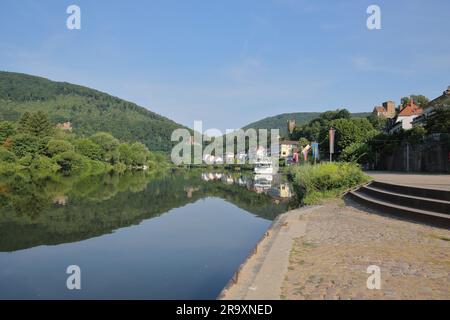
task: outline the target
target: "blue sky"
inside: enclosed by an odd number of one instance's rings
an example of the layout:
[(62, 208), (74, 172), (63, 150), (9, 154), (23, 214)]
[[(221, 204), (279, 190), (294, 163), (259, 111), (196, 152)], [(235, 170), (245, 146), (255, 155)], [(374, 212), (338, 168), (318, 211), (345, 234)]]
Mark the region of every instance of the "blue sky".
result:
[[(398, 0), (394, 1), (364, 0), (188, 0), (79, 1), (49, 0), (0, 0), (0, 70), (23, 72), (92, 87), (137, 103), (192, 128), (194, 120), (204, 120), (204, 128), (236, 128), (264, 117), (286, 112), (321, 111), (343, 107), (355, 112), (372, 110), (373, 106), (389, 99), (399, 102), (400, 97), (419, 92), (433, 98), (439, 96), (450, 83), (450, 0)], [(81, 7), (81, 30), (67, 30), (66, 25), (66, 8), (73, 3)], [(372, 4), (380, 5), (382, 30), (367, 30), (367, 7)]]

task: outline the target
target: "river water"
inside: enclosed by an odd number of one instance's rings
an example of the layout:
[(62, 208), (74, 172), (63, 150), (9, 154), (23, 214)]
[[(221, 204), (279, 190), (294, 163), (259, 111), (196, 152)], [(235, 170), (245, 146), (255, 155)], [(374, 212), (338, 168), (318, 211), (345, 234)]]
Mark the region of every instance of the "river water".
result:
[[(269, 177), (226, 173), (178, 170), (174, 172), (149, 174), (138, 173), (113, 176), (65, 178), (61, 177), (41, 179), (24, 175), (4, 178), (0, 181), (0, 299), (215, 299), (278, 214), (297, 207), (298, 203), (291, 195), (291, 188), (282, 176)], [(68, 290), (67, 285), (67, 268), (74, 265), (79, 267), (81, 290)]]

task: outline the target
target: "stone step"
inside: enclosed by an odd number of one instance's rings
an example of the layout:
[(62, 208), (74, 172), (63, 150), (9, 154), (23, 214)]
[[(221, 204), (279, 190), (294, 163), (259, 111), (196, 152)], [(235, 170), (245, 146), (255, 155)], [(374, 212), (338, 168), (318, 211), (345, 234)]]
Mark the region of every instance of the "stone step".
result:
[(379, 211), (381, 213), (391, 214), (408, 220), (416, 221), (449, 229), (450, 227), (450, 215), (419, 209), (399, 205), (387, 202), (362, 193), (357, 190), (348, 192), (345, 196), (363, 205)]
[(434, 212), (446, 214), (450, 215), (450, 201), (446, 201), (422, 197), (414, 196), (386, 190), (375, 187), (371, 183), (371, 185), (361, 187), (358, 191), (361, 193), (382, 201), (402, 206)]
[[(433, 189), (404, 185), (400, 185), (378, 181), (374, 181), (369, 185), (372, 187), (396, 193), (425, 198), (440, 200), (446, 201), (450, 201), (450, 191), (447, 190)], [(450, 175), (449, 178), (450, 181)]]

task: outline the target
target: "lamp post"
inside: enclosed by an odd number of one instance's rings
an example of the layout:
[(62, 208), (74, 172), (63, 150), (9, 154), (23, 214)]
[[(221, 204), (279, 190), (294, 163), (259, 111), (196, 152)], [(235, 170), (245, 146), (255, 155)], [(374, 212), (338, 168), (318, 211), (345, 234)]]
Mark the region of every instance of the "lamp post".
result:
[(334, 147), (335, 133), (335, 129), (332, 127), (330, 127), (329, 132), (329, 144), (330, 162), (332, 162), (332, 156), (334, 153)]

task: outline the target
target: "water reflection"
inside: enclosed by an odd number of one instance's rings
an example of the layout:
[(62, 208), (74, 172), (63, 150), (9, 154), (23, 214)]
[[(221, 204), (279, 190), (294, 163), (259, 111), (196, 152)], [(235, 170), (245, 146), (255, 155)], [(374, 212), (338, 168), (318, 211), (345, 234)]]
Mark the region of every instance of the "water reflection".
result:
[(297, 200), (291, 197), (290, 187), (282, 176), (269, 177), (227, 173), (176, 170), (171, 172), (149, 174), (140, 172), (121, 175), (107, 175), (99, 177), (62, 177), (58, 176), (41, 179), (25, 174), (2, 177), (0, 181), (0, 252), (14, 251), (41, 245), (53, 245), (79, 241), (110, 233), (120, 228), (138, 224), (147, 219), (155, 218), (175, 208), (179, 208), (202, 199), (212, 197), (223, 199), (248, 212), (265, 219), (272, 220), (279, 214), (299, 206)]
[(246, 188), (246, 189), (260, 194), (263, 193), (278, 200), (286, 200), (291, 199), (293, 195), (291, 186), (288, 182), (286, 176), (279, 174), (275, 175), (267, 174), (243, 174), (216, 172), (205, 172), (201, 174), (202, 180), (206, 182), (216, 181), (220, 181), (228, 185), (237, 185)]

